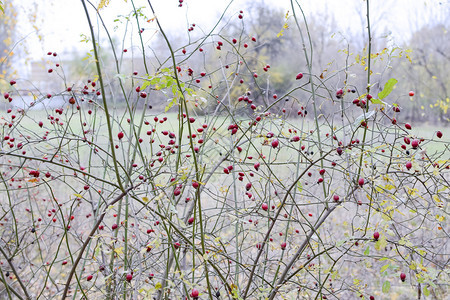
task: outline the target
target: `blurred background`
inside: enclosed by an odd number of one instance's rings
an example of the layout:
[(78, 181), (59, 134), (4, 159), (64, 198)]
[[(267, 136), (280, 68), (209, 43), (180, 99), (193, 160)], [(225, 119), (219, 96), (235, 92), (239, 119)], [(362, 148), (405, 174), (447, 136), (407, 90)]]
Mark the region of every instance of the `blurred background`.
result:
[[(189, 60), (183, 61), (186, 67), (195, 66), (212, 69), (228, 62), (225, 53), (216, 54), (214, 42), (220, 39), (237, 39), (252, 46), (244, 49), (250, 70), (263, 73), (264, 66), (270, 65), (270, 86), (261, 80), (261, 86), (271, 94), (283, 94), (293, 87), (293, 78), (300, 71), (306, 72), (306, 64), (303, 54), (303, 46), (293, 15), (290, 1), (261, 0), (257, 1), (185, 0), (180, 8), (178, 0), (151, 1), (157, 16), (171, 41), (180, 60), (184, 59), (182, 49), (188, 52)], [(449, 31), (450, 23), (450, 1), (390, 0), (386, 1), (372, 1), (370, 14), (373, 43), (373, 91), (381, 90), (388, 78), (396, 78), (399, 82), (387, 102), (399, 104), (406, 113), (409, 120), (445, 124), (450, 122), (449, 102), (450, 76)], [(10, 80), (15, 80), (22, 91), (30, 96), (56, 94), (68, 85), (77, 84), (95, 76), (95, 65), (92, 58), (90, 35), (81, 1), (71, 0), (22, 1), (4, 1), (4, 13), (0, 13), (0, 92), (8, 92)], [(336, 89), (346, 86), (356, 88), (360, 94), (364, 94), (366, 78), (364, 74), (367, 55), (366, 0), (309, 0), (301, 2), (312, 41), (313, 52), (306, 46), (313, 59), (313, 74)], [(101, 31), (97, 31), (102, 62), (105, 66), (114, 66), (113, 43), (124, 77), (136, 72), (143, 76), (145, 72), (142, 49), (152, 73), (161, 69), (170, 53), (156, 25), (147, 1), (95, 0), (86, 4), (97, 29), (106, 25), (113, 41)], [(197, 50), (202, 37), (212, 31), (212, 36), (202, 44), (206, 51), (200, 55)], [(109, 70), (111, 89), (114, 89), (115, 68)], [(139, 14), (139, 29), (133, 13)], [(244, 91), (237, 89), (233, 97), (240, 95)], [(300, 26), (304, 31), (307, 25), (302, 21)], [(409, 96), (409, 91), (414, 91), (414, 97)], [(166, 99), (160, 99), (163, 108)], [(140, 30), (142, 34), (142, 45), (139, 36)], [(323, 92), (324, 102), (328, 96)]]

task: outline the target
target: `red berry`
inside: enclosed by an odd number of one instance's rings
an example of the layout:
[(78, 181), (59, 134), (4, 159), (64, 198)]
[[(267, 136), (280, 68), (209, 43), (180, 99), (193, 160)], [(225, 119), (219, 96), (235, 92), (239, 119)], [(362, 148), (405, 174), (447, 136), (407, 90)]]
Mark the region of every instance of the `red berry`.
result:
[(415, 95), (414, 91), (410, 91), (409, 93), (409, 97), (410, 95), (411, 97)]
[(194, 298), (198, 298), (199, 296), (199, 291), (197, 289), (193, 288), (191, 293), (191, 297)]
[(284, 250), (285, 250), (287, 245), (286, 242), (282, 242), (281, 245), (281, 249)]
[(336, 202), (338, 202), (340, 198), (339, 196), (335, 194), (333, 197), (333, 200)]
[(419, 141), (418, 139), (414, 139), (413, 141), (412, 139), (411, 145), (413, 149), (416, 149), (419, 145)]
[(124, 133), (123, 132), (119, 132), (118, 134), (118, 138), (121, 139), (124, 137)]
[(438, 138), (442, 138), (443, 135), (441, 131), (437, 131), (436, 135)]
[(92, 280), (93, 276), (94, 275), (88, 275), (86, 279), (88, 280), (86, 281), (88, 281)]
[(261, 206), (264, 211), (267, 211), (268, 209), (268, 204), (264, 203), (263, 202), (262, 206)]
[(406, 274), (405, 273), (401, 273), (400, 276), (401, 281), (404, 282), (406, 279)]
[(113, 229), (111, 230), (114, 230), (118, 228), (118, 225), (117, 224), (113, 224), (111, 228)]
[(128, 273), (126, 276), (126, 280), (129, 282), (132, 280), (133, 276), (131, 273)]
[(188, 224), (193, 224), (194, 220), (194, 217), (190, 217), (188, 220)]
[(195, 181), (192, 183), (192, 185), (196, 190), (199, 186), (199, 183)]
[(406, 129), (411, 130), (412, 127), (411, 126), (409, 123), (406, 123), (405, 126)]
[(380, 236), (379, 232), (374, 232), (373, 236), (376, 242), (377, 240), (378, 242), (378, 240)]
[(296, 80), (300, 80), (303, 76), (302, 72), (301, 74), (300, 72), (298, 75), (297, 73)]
[(278, 147), (279, 143), (277, 139), (276, 139), (272, 141), (271, 146), (274, 148)]
[(409, 160), (406, 164), (406, 168), (409, 170), (412, 168), (412, 164)]
[(363, 186), (365, 181), (364, 178), (359, 178), (358, 183), (361, 187)]

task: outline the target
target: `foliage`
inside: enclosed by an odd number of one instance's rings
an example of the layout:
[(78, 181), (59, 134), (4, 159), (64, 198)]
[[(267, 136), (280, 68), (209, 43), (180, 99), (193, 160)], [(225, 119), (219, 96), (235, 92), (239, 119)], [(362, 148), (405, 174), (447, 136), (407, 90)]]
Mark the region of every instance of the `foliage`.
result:
[(17, 24), (17, 13), (11, 1), (4, 4), (0, 1), (0, 5), (2, 12), (0, 15), (0, 32), (2, 32), (0, 44), (0, 87), (3, 87), (3, 83), (6, 78), (10, 76), (14, 76), (15, 72), (12, 62), (12, 57), (14, 54), (13, 48), (14, 38), (15, 29)]

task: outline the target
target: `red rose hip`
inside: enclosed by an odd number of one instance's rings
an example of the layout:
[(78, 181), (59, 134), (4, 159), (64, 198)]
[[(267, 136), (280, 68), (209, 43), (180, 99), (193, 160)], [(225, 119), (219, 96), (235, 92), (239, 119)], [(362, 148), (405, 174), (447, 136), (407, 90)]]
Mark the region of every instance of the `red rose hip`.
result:
[(378, 240), (380, 236), (379, 232), (374, 232), (373, 236), (376, 242), (377, 240), (378, 242)]
[(361, 186), (363, 186), (365, 182), (364, 178), (359, 178), (358, 182), (359, 186), (363, 187)]

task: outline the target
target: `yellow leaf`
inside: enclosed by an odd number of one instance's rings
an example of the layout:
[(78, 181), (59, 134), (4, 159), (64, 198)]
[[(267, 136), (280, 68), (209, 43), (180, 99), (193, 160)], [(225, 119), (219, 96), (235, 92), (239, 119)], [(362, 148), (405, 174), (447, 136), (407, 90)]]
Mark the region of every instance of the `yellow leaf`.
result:
[(110, 2), (110, 0), (101, 0), (99, 4), (97, 9), (99, 10), (107, 6)]
[(123, 254), (123, 247), (118, 247), (120, 248), (115, 248), (114, 251), (115, 252), (119, 255)]
[(442, 202), (437, 195), (433, 195), (433, 200), (438, 203)]
[(391, 190), (395, 188), (395, 186), (389, 184), (384, 187), (388, 190)]
[(446, 219), (445, 218), (444, 216), (436, 215), (436, 220), (440, 221), (438, 222), (442, 222)]
[(149, 201), (148, 197), (143, 197), (142, 200), (146, 203), (150, 202)]
[(162, 285), (159, 281), (155, 286), (156, 289), (161, 289), (162, 287)]
[(438, 167), (435, 167), (433, 171), (433, 175), (436, 176), (438, 176), (440, 174), (439, 169)]

